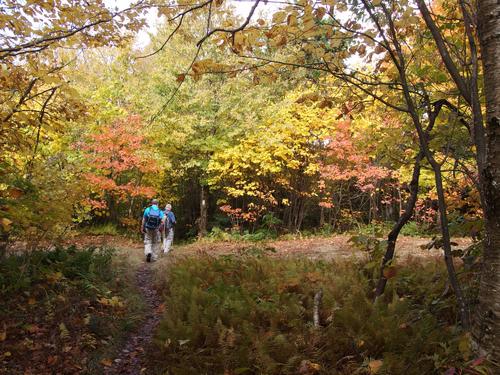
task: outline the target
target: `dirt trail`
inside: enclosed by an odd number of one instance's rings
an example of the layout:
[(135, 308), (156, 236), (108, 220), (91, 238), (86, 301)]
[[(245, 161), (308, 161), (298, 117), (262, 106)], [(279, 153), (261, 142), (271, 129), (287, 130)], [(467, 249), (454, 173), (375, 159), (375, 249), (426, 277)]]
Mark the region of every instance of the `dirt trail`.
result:
[(161, 314), (159, 310), (161, 310), (160, 298), (153, 285), (151, 264), (145, 263), (139, 266), (136, 275), (137, 286), (141, 291), (146, 305), (145, 310), (144, 322), (127, 338), (121, 350), (118, 355), (114, 360), (112, 366), (106, 368), (104, 374), (109, 375), (125, 374), (128, 375), (142, 375), (147, 373), (147, 364), (144, 359), (145, 349), (151, 343), (156, 328), (160, 320)]

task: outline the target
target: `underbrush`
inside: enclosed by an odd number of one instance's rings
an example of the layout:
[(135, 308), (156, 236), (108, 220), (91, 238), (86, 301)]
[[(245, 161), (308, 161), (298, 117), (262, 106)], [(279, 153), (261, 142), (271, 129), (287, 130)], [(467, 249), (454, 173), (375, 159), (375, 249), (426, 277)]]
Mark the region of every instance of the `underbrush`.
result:
[[(257, 242), (271, 240), (294, 240), (307, 238), (324, 237), (329, 237), (338, 234), (347, 233), (340, 231), (336, 231), (331, 225), (325, 224), (322, 228), (311, 229), (288, 233), (285, 230), (280, 232), (274, 229), (260, 228), (251, 233), (249, 230), (240, 231), (227, 229), (225, 230), (218, 227), (213, 227), (206, 239), (210, 241), (239, 242), (243, 241), (252, 242)], [(392, 229), (394, 223), (390, 222), (374, 222), (371, 224), (365, 224), (354, 228), (346, 232), (357, 235), (360, 234), (369, 236), (386, 237)], [(415, 222), (411, 221), (404, 226), (401, 231), (401, 235), (420, 237), (428, 237), (436, 234)]]
[(114, 261), (115, 250), (90, 248), (81, 250), (71, 247), (47, 252), (37, 251), (22, 255), (9, 257), (0, 263), (0, 297), (3, 302), (0, 306), (0, 374), (23, 374), (35, 371), (39, 374), (67, 373), (76, 374), (101, 374), (104, 366), (111, 362), (107, 359), (127, 332), (135, 326), (141, 318), (142, 302), (140, 295), (133, 285), (129, 263), (124, 260)]
[[(458, 374), (465, 369), (472, 374), (487, 374), (481, 359), (473, 359), (468, 337), (457, 325), (455, 303), (446, 286), (446, 271), (440, 264), (414, 262), (398, 269), (397, 275), (392, 278), (385, 294), (376, 304), (372, 303), (373, 282), (362, 264), (349, 264), (294, 258), (269, 258), (264, 251), (257, 250), (241, 255), (177, 259), (161, 272), (167, 310), (158, 330), (155, 343), (157, 350), (150, 356), (158, 374), (404, 374)], [(319, 310), (320, 327), (313, 326), (314, 298), (320, 289), (324, 293)]]
[(96, 225), (85, 227), (80, 230), (82, 233), (90, 235), (108, 235), (115, 236), (121, 234), (121, 232), (117, 226), (118, 225), (116, 225), (112, 223), (105, 223), (107, 224)]
[(277, 237), (277, 232), (264, 229), (259, 229), (252, 233), (247, 230), (240, 233), (239, 231), (224, 230), (214, 226), (208, 235), (207, 239), (214, 241), (236, 242), (247, 241), (252, 242), (256, 242), (274, 239)]

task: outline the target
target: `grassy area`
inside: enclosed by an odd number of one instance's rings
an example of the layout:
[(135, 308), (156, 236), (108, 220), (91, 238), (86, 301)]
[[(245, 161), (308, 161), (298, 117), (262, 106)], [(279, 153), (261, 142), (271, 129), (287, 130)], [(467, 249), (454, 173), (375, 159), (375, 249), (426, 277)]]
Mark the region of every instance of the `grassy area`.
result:
[[(348, 264), (295, 258), (270, 258), (265, 251), (256, 249), (245, 254), (214, 257), (180, 258), (160, 268), (160, 287), (164, 290), (167, 309), (156, 336), (156, 349), (150, 356), (158, 374), (400, 374), (440, 374), (452, 369), (459, 371), (467, 369), (468, 373), (487, 373), (481, 361), (472, 357), (468, 336), (457, 326), (455, 305), (451, 293), (443, 293), (446, 288), (446, 274), (441, 264), (414, 262), (398, 268), (396, 275), (392, 278), (385, 296), (376, 303), (372, 303), (373, 280), (362, 262)], [(319, 311), (321, 327), (313, 326), (314, 295), (321, 289), (323, 293), (322, 303)]]
[(10, 257), (0, 263), (0, 298), (3, 302), (0, 308), (0, 374), (24, 374), (35, 370), (40, 373), (100, 374), (123, 337), (137, 324), (141, 317), (142, 300), (133, 283), (134, 274), (130, 259), (112, 249), (89, 248), (80, 250), (71, 247), (48, 252), (38, 251), (23, 255)]

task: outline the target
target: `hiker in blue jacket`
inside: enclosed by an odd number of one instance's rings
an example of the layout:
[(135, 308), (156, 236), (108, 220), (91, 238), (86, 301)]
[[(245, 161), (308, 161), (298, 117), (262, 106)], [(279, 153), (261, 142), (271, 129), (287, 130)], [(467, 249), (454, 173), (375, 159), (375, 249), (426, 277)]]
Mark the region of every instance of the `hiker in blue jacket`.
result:
[(172, 244), (174, 236), (174, 228), (176, 223), (176, 219), (174, 213), (172, 212), (172, 208), (171, 204), (167, 204), (165, 207), (163, 222), (164, 233), (163, 248), (163, 253), (166, 254), (170, 251)]
[(158, 208), (158, 200), (154, 199), (151, 202), (151, 206), (145, 209), (142, 220), (141, 231), (144, 235), (145, 254), (147, 262), (155, 261), (158, 257), (159, 249), (161, 245), (161, 232), (163, 228), (164, 213)]

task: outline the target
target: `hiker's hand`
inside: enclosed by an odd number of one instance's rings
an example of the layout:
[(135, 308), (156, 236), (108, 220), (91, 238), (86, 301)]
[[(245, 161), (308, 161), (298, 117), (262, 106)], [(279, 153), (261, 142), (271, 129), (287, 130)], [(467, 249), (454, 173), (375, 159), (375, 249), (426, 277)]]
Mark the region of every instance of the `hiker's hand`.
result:
[(142, 226), (140, 230), (143, 235), (145, 232), (144, 228)]

